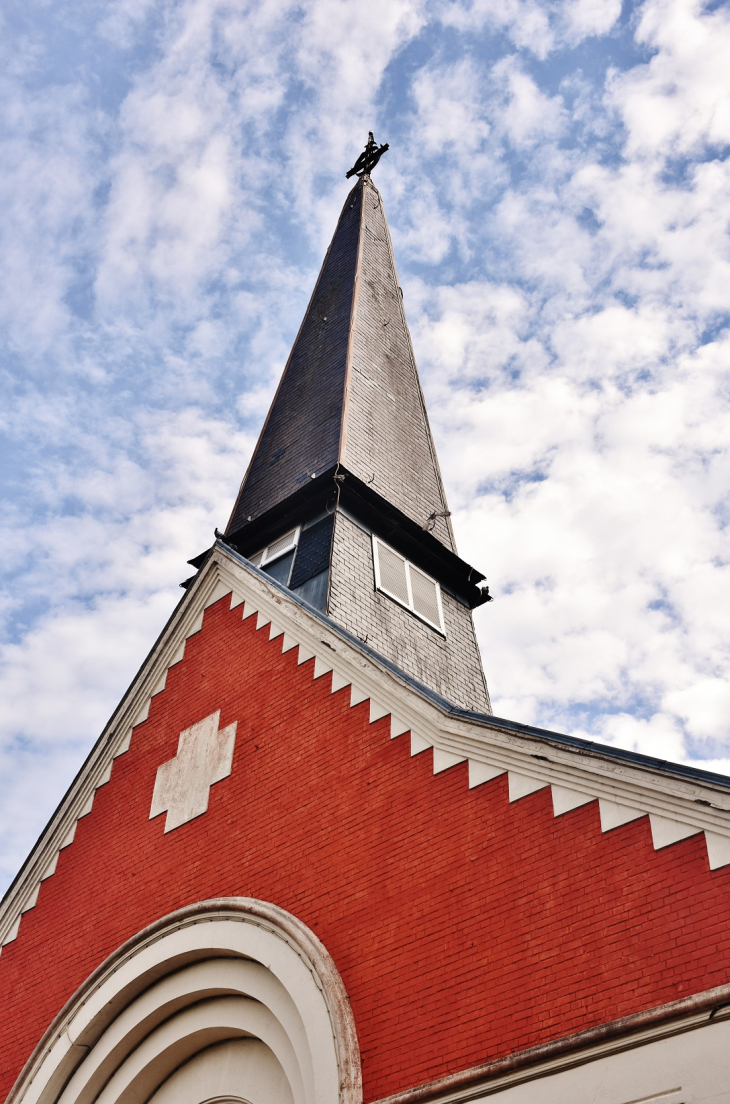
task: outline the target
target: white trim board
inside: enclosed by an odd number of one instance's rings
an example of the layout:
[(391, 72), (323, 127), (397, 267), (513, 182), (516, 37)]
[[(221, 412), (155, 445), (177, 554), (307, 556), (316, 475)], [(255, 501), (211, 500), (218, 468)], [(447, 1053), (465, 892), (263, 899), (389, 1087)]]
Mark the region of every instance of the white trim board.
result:
[(597, 799), (604, 833), (644, 815), (649, 815), (655, 850), (704, 831), (711, 870), (730, 864), (730, 792), (701, 781), (679, 777), (582, 748), (576, 748), (499, 727), (499, 723), (467, 719), (447, 712), (406, 679), (360, 648), (222, 545), (216, 545), (157, 644), (127, 692), (108, 727), (33, 850), (23, 870), (0, 907), (0, 947), (16, 938), (21, 914), (35, 905), (40, 881), (52, 876), (59, 851), (72, 843), (77, 820), (91, 812), (96, 789), (109, 781), (113, 759), (129, 749), (132, 728), (147, 718), (151, 697), (164, 689), (167, 669), (182, 660), (186, 639), (201, 630), (205, 609), (229, 594), (231, 609), (242, 607), (242, 619), (256, 615), (256, 629), (281, 642), (282, 652), (297, 648), (299, 665), (313, 658), (312, 677), (329, 683), (333, 692), (349, 686), (351, 708), (369, 701), (371, 723), (391, 715), (391, 739), (409, 731), (413, 756), (433, 749), (434, 774), (468, 760), (468, 786), (473, 789), (507, 772), (511, 802), (551, 785), (554, 816), (565, 816), (582, 805)]
[[(470, 1071), (459, 1071), (455, 1078), (473, 1074), (461, 1088), (449, 1086), (450, 1076), (377, 1100), (375, 1104), (472, 1104), (583, 1104), (600, 1100), (601, 1104), (687, 1104), (724, 1100), (728, 1066), (727, 1056), (730, 1043), (730, 1017), (726, 1014), (710, 1020), (707, 1008), (633, 1031), (628, 1025), (603, 1041), (551, 1053), (552, 1045), (567, 1041), (558, 1039), (544, 1047), (535, 1046), (531, 1061), (518, 1062), (510, 1069), (499, 1069), (504, 1059)], [(537, 1058), (540, 1049), (549, 1053)], [(507, 1057), (520, 1058), (520, 1051)], [(684, 1090), (674, 1087), (684, 1083)]]

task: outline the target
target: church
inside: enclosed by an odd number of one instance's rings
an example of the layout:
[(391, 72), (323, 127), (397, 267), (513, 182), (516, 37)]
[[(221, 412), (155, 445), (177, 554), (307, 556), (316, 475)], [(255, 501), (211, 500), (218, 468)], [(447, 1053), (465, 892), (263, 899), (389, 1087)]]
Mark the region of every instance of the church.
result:
[(458, 553), (406, 319), (384, 207), (370, 174), (382, 152), (370, 138), (342, 212), (225, 532), (192, 562), (181, 600), (0, 906), (0, 1100), (15, 1104), (503, 1104), (717, 1104), (730, 1098), (730, 778), (494, 717), (473, 626), (472, 610), (490, 599), (484, 575)]

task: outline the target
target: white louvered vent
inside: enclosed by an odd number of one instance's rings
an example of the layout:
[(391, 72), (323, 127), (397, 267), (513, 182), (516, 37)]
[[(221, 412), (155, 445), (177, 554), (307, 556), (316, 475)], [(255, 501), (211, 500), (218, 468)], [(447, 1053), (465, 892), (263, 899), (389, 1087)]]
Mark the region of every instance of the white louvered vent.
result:
[(406, 560), (381, 542), (377, 542), (379, 571), (379, 588), (407, 606), (410, 605), (409, 598)]
[(431, 623), (441, 626), (442, 621), (439, 590), (437, 583), (414, 566), (410, 564), (410, 579), (414, 612)]
[(379, 539), (373, 536), (373, 553), (376, 588), (394, 599), (444, 635), (443, 611), (439, 584)]
[(299, 527), (282, 536), (266, 548), (262, 561), (264, 564), (269, 563), (295, 548), (297, 544), (299, 533)]
[(296, 548), (298, 541), (300, 531), (300, 527), (288, 532), (268, 546), (249, 557), (249, 562), (258, 567), (270, 563)]

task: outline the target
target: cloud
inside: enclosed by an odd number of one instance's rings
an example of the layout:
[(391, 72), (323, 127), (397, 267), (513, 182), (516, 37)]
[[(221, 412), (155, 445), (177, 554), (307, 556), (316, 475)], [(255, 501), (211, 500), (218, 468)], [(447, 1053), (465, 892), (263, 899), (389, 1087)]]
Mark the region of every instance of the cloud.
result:
[(491, 79), (501, 92), (499, 107), (496, 115), (510, 144), (517, 150), (528, 150), (538, 144), (559, 136), (564, 129), (565, 111), (559, 97), (551, 97), (542, 92), (532, 77), (522, 69), (513, 57), (506, 57), (492, 68)]
[(718, 678), (704, 678), (681, 690), (671, 691), (664, 697), (666, 709), (682, 718), (690, 734), (700, 740), (715, 739), (722, 741), (727, 738), (728, 720), (730, 713), (730, 685), (727, 680)]
[(627, 153), (640, 158), (684, 156), (714, 148), (718, 151), (730, 145), (730, 106), (725, 91), (728, 52), (730, 48), (730, 16), (726, 8), (706, 12), (699, 0), (649, 0), (642, 8), (636, 35), (637, 41), (655, 52), (648, 64), (623, 73), (614, 71), (608, 87), (609, 98), (620, 112), (628, 130)]
[(532, 52), (538, 59), (543, 59), (560, 47), (574, 47), (589, 37), (609, 34), (621, 16), (621, 0), (568, 0), (564, 2), (537, 2), (533, 0), (460, 0), (446, 0), (437, 7), (441, 21), (447, 26), (455, 27), (464, 32), (475, 32), (487, 27), (504, 32), (515, 47)]

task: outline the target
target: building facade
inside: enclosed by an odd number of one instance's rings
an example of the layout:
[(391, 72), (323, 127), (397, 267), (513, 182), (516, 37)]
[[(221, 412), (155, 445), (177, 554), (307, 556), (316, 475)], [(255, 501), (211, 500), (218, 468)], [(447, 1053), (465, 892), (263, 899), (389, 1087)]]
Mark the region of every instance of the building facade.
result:
[(715, 1104), (730, 1099), (730, 779), (495, 718), (491, 711), (470, 611), (489, 598), (483, 575), (458, 555), (409, 335), (382, 200), (366, 173), (348, 197), (225, 533), (195, 561), (181, 601), (3, 902), (0, 912), (0, 1098), (21, 1104), (402, 1104), (496, 1100), (500, 1104)]

